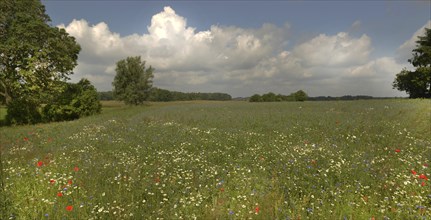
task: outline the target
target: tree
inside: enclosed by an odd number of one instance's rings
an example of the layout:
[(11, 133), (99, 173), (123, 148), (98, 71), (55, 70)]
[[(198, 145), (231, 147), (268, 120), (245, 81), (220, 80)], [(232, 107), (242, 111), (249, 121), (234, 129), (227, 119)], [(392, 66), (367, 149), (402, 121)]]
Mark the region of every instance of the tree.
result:
[(249, 102), (262, 102), (262, 97), (258, 94), (254, 94), (254, 95), (250, 97)]
[(431, 98), (431, 29), (425, 27), (425, 36), (419, 36), (416, 47), (412, 52), (413, 57), (407, 61), (417, 68), (413, 71), (410, 71), (404, 68), (401, 72), (397, 74), (395, 79), (393, 83), (393, 88), (398, 90), (407, 92), (410, 98)]
[(150, 91), (152, 87), (152, 81), (154, 68), (151, 67), (147, 68), (145, 66), (145, 61), (141, 61), (141, 56), (135, 57), (128, 57), (124, 60), (117, 61), (116, 74), (113, 84), (114, 88), (113, 92), (116, 99), (123, 101), (127, 104), (131, 104), (136, 105), (141, 104), (149, 98)]
[(265, 102), (273, 102), (277, 101), (277, 97), (274, 93), (270, 92), (269, 93), (263, 94), (262, 97), (262, 101)]
[(73, 37), (68, 35), (64, 29), (49, 26), (50, 18), (45, 12), (45, 9), (39, 0), (29, 0), (25, 1), (15, 0), (0, 0), (0, 90), (0, 94), (8, 105), (13, 99), (25, 97), (35, 102), (48, 93), (54, 94), (61, 90), (61, 81), (68, 79), (67, 75), (72, 74), (73, 69), (77, 64), (77, 60), (80, 47), (75, 41)]
[(300, 90), (293, 94), (293, 97), (294, 95), (296, 101), (306, 101), (308, 97), (308, 95), (302, 90)]

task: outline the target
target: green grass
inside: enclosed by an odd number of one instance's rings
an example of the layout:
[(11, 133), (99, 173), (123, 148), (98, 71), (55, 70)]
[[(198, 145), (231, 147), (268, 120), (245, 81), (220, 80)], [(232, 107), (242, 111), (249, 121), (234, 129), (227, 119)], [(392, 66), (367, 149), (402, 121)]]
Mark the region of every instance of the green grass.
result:
[[(431, 150), (431, 100), (373, 100), (371, 101), (283, 103), (207, 102), (154, 103), (149, 106), (127, 107), (111, 103), (111, 107), (105, 107), (101, 115), (81, 119), (76, 121), (29, 126), (0, 128), (0, 144), (2, 151), (2, 178), (4, 185), (0, 200), (3, 219), (194, 219), (335, 219), (414, 219), (431, 218), (431, 182), (424, 177), (430, 178)], [(65, 208), (69, 206), (74, 207), (70, 212)]]

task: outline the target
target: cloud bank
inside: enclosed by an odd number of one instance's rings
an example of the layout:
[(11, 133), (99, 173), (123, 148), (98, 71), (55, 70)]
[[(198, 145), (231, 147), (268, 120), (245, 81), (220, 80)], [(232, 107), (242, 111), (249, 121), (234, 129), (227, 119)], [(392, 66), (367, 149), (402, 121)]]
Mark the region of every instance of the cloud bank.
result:
[(171, 7), (165, 7), (163, 11), (153, 16), (150, 24), (147, 28), (148, 33), (141, 35), (135, 34), (124, 37), (111, 31), (106, 23), (92, 25), (84, 20), (73, 20), (69, 25), (59, 25), (75, 38), (82, 48), (72, 80), (76, 80), (86, 76), (101, 91), (112, 90), (111, 83), (115, 75), (115, 65), (118, 60), (131, 56), (139, 56), (155, 69), (154, 85), (165, 89), (181, 91), (226, 92), (234, 96), (250, 96), (255, 93), (273, 92), (287, 94), (303, 88), (311, 96), (326, 95), (362, 95), (385, 96), (406, 96), (392, 89), (391, 84), (395, 76), (403, 67), (401, 56), (405, 56), (405, 51), (410, 51), (414, 46), (415, 36), (422, 34), (421, 29), (397, 50), (397, 59), (394, 55), (373, 60), (369, 58), (373, 50), (371, 38), (365, 34), (356, 39), (345, 32), (334, 35), (321, 34), (299, 45), (289, 45), (289, 35), (292, 34), (288, 24), (281, 27), (270, 24), (264, 24), (258, 29), (245, 29), (240, 27), (212, 25), (209, 30), (197, 32), (195, 28), (187, 26), (187, 19), (177, 14)]

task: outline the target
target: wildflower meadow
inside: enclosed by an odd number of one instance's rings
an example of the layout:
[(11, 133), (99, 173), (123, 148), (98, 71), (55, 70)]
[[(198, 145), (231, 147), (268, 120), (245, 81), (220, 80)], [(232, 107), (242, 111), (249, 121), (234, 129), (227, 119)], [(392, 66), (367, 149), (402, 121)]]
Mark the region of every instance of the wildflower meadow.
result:
[(152, 103), (146, 106), (128, 107), (120, 105), (103, 108), (102, 114), (73, 121), (13, 127), (0, 127), (1, 176), (0, 187), (0, 219), (284, 219), (431, 219), (431, 100), (390, 100), (265, 103), (254, 103), (235, 101)]

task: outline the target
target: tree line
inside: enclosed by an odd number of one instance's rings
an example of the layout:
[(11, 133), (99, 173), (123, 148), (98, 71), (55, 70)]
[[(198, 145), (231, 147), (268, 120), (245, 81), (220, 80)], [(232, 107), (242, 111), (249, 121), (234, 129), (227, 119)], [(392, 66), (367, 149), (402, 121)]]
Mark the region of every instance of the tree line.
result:
[(346, 100), (361, 100), (378, 99), (384, 99), (379, 97), (379, 98), (371, 96), (361, 95), (351, 96), (353, 95), (345, 95), (343, 96), (338, 97), (326, 96), (308, 97), (308, 100), (311, 101), (329, 101)]
[(276, 95), (275, 93), (270, 92), (262, 95), (256, 94), (255, 94), (249, 98), (249, 102), (272, 102), (291, 101), (305, 101), (308, 99), (308, 95), (302, 90), (300, 90), (298, 91), (289, 95), (284, 95), (280, 94)]
[[(229, 94), (223, 93), (209, 93), (193, 92), (189, 93), (174, 91), (154, 87), (150, 89), (147, 101), (158, 102), (180, 101), (203, 100), (214, 100), (223, 101), (230, 100), (233, 98)], [(99, 98), (101, 100), (115, 100), (114, 95), (112, 91), (106, 91), (104, 92), (98, 92)]]
[(175, 91), (171, 91), (163, 89), (157, 88), (156, 87), (151, 89), (149, 97), (149, 101), (156, 101), (154, 102), (160, 101), (164, 102), (173, 101), (179, 101), (200, 100), (217, 100), (222, 101), (231, 100), (232, 98), (229, 94), (223, 93), (208, 93), (194, 92), (188, 93)]

